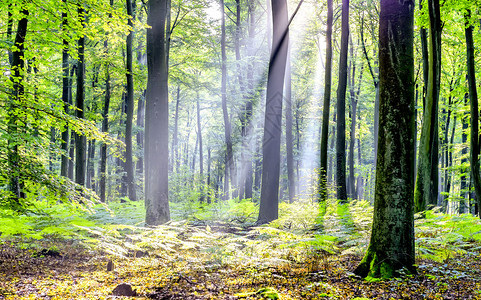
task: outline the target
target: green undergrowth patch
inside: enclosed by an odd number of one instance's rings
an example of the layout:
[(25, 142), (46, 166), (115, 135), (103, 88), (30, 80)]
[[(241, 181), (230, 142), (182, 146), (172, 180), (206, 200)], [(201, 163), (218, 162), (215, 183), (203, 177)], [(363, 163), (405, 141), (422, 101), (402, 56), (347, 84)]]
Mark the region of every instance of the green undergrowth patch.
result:
[(431, 259), (437, 261), (442, 262), (457, 255), (472, 254), (481, 250), (481, 220), (474, 216), (468, 214), (456, 215), (450, 215), (441, 213), (434, 210), (425, 212), (425, 218), (417, 218), (415, 223), (416, 247), (418, 257)]

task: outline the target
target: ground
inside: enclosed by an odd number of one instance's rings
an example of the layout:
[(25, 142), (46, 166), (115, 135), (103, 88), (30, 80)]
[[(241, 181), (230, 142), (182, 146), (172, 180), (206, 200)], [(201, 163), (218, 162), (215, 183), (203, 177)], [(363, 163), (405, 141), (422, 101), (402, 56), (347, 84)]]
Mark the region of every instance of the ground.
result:
[(290, 214), (281, 214), (279, 222), (259, 227), (231, 222), (212, 222), (196, 220), (174, 222), (153, 228), (119, 224), (82, 226), (74, 225), (83, 234), (72, 234), (66, 238), (53, 235), (31, 238), (19, 236), (1, 237), (0, 242), (0, 299), (119, 299), (123, 297), (113, 295), (114, 288), (125, 282), (135, 290), (136, 299), (309, 299), (481, 299), (481, 221), (469, 215), (453, 216), (430, 212), (416, 221), (416, 235), (417, 275), (403, 274), (391, 280), (361, 279), (352, 273), (364, 254), (369, 240), (371, 207), (368, 203), (360, 202), (348, 206), (331, 205), (320, 219), (311, 203), (296, 205), (297, 213), (290, 207)]
[[(418, 275), (408, 275), (388, 281), (370, 282), (354, 276), (351, 272), (359, 262), (362, 256), (333, 254), (322, 251), (312, 252), (300, 258), (287, 257), (265, 263), (253, 264), (247, 263), (237, 264), (223, 263), (212, 255), (196, 248), (179, 250), (182, 255), (165, 256), (143, 252), (130, 252), (127, 256), (122, 258), (96, 251), (89, 251), (72, 240), (67, 243), (50, 243), (44, 245), (57, 250), (35, 251), (31, 249), (20, 249), (10, 241), (2, 244), (0, 254), (0, 275), (3, 279), (0, 283), (0, 299), (116, 299), (111, 295), (114, 288), (121, 283), (130, 283), (138, 295), (135, 299), (261, 299), (269, 294), (257, 292), (268, 287), (271, 292), (271, 299), (276, 299), (277, 294), (282, 299), (353, 299), (357, 297), (371, 299), (481, 299), (481, 256), (476, 252), (448, 259), (443, 262), (418, 260)], [(113, 271), (107, 271), (108, 260), (113, 260)]]

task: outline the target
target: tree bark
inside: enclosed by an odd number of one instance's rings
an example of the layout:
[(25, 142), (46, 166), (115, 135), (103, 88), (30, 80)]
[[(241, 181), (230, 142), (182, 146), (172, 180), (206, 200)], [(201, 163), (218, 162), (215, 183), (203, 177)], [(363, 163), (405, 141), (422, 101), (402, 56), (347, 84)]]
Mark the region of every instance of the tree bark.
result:
[(415, 130), (414, 113), (414, 61), (413, 56), (414, 1), (405, 1), (381, 0), (379, 35), (380, 91), (380, 130), (377, 161), (374, 214), (370, 244), (364, 258), (354, 272), (363, 277), (369, 276), (373, 277), (390, 278), (397, 275), (402, 268), (415, 272), (415, 266), (413, 197), (414, 181), (413, 177), (414, 159), (414, 134)]
[(336, 151), (336, 165), (337, 187), (337, 198), (341, 203), (345, 203), (347, 200), (346, 173), (346, 126), (345, 115), (347, 79), (347, 59), (349, 36), (349, 0), (342, 0), (342, 14), (341, 37), (340, 64), (339, 62), (339, 80), (337, 92), (337, 128)]
[(263, 161), (262, 174), (261, 197), (259, 212), (258, 223), (262, 225), (278, 218), (278, 203), (280, 163), (280, 149), (282, 122), (282, 112), (283, 90), (289, 39), (288, 19), (287, 4), (287, 0), (272, 0), (273, 32), (272, 48), (270, 57), (267, 86), (264, 130), (263, 143)]
[(168, 133), (169, 135), (168, 120), (169, 113), (168, 106), (168, 69), (166, 32), (171, 29), (166, 27), (166, 21), (170, 0), (149, 0), (148, 24), (151, 26), (147, 31), (147, 51), (148, 79), (146, 97), (145, 152), (145, 191), (146, 223), (149, 225), (158, 225), (166, 222), (170, 220), (170, 216), (168, 196)]
[(332, 37), (333, 15), (333, 0), (327, 0), (327, 10), (328, 8), (326, 31), (326, 55), (325, 70), (324, 89), (323, 112), (321, 132), (320, 157), (319, 191), (318, 199), (322, 202), (326, 201), (328, 196), (327, 187), (327, 162), (328, 147), (329, 125), (330, 104), (331, 96), (332, 72)]

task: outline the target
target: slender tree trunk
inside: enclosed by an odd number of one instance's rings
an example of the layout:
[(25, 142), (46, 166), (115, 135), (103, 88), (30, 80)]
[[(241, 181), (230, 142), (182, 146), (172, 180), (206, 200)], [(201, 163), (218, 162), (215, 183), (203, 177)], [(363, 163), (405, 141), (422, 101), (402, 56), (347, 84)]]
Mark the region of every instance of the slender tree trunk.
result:
[(374, 113), (374, 144), (373, 148), (374, 152), (374, 168), (376, 161), (378, 144), (379, 126), (379, 80), (378, 69), (372, 66), (371, 61), (366, 48), (364, 38), (364, 17), (362, 17), (361, 22), (360, 35), (363, 52), (366, 59), (371, 76), (373, 80), (373, 84), (376, 92), (375, 96)]
[(174, 127), (172, 143), (171, 156), (171, 168), (172, 172), (174, 170), (174, 166), (176, 167), (176, 171), (179, 172), (180, 162), (178, 146), (178, 124), (179, 116), (180, 94), (180, 85), (177, 86), (176, 101), (175, 111), (174, 122)]
[[(466, 175), (470, 172), (466, 166), (468, 164), (468, 160), (467, 156), (468, 152), (467, 139), (467, 133), (469, 126), (468, 121), (467, 121), (469, 113), (465, 112), (464, 116), (462, 116), (462, 134), (461, 141), (462, 139), (462, 144), (461, 157), (462, 155), (461, 164), (461, 170), (462, 174), (460, 180), (460, 199), (459, 212), (460, 214), (465, 213), (469, 213), (469, 195), (468, 197), (469, 191), (468, 192), (469, 185), (468, 180)], [(468, 104), (468, 98), (469, 96), (467, 92), (464, 97), (464, 103), (466, 107)]]
[(285, 98), (286, 106), (285, 116), (286, 120), (286, 156), (287, 172), (288, 182), (289, 202), (293, 204), (296, 194), (295, 185), (294, 166), (293, 141), (293, 132), (292, 101), (291, 78), (291, 66), (290, 51), (288, 51), (287, 64), (286, 69), (285, 90), (286, 94)]
[(170, 7), (170, 0), (149, 0), (148, 4), (149, 8), (148, 19), (148, 24), (152, 27), (147, 30), (147, 52), (148, 78), (146, 98), (145, 152), (145, 191), (146, 223), (149, 225), (158, 225), (166, 222), (170, 220), (170, 214), (168, 196), (168, 136), (169, 132), (168, 123), (168, 62), (167, 57), (168, 41), (166, 38), (166, 31), (170, 31), (170, 28), (166, 28), (166, 20), (168, 13), (168, 7)]
[(287, 0), (272, 0), (273, 32), (273, 36), (272, 49), (270, 59), (266, 95), (266, 101), (264, 131), (263, 142), (263, 160), (262, 175), (261, 198), (258, 221), (259, 224), (267, 223), (278, 218), (278, 199), (280, 167), (280, 147), (281, 137), (283, 89), (289, 40)]
[(228, 113), (227, 100), (227, 67), (226, 44), (226, 33), (224, 4), (224, 0), (220, 0), (222, 13), (221, 24), (221, 53), (222, 57), (221, 68), (222, 73), (221, 86), (222, 102), (222, 106), (224, 121), (225, 132), (226, 152), (226, 165), (225, 176), (226, 174), (224, 190), (226, 199), (230, 198), (229, 197), (229, 178), (230, 176), (230, 181), (234, 186), (235, 182), (235, 170), (233, 154), (233, 148), (231, 136), (231, 125)]
[(441, 67), (441, 25), (439, 5), (439, 0), (428, 0), (430, 21), (429, 50), (429, 65), (427, 86), (423, 117), (423, 123), (420, 140), (418, 160), (418, 169), (415, 190), (415, 208), (416, 212), (424, 211), (430, 205), (436, 205), (438, 196), (438, 178), (439, 174), (438, 165), (439, 140), (438, 117), (439, 98)]
[[(107, 62), (105, 65), (105, 88), (104, 105), (102, 115), (103, 118), (102, 123), (102, 133), (108, 133), (109, 125), (109, 110), (111, 94), (110, 67)], [(100, 152), (100, 179), (99, 186), (100, 194), (100, 198), (102, 202), (107, 202), (106, 194), (107, 160), (107, 144), (102, 142)], [(108, 40), (104, 40), (104, 46), (105, 52), (108, 53)]]
[(467, 51), (467, 60), (469, 96), (470, 100), (471, 128), (470, 147), (470, 154), (471, 176), (476, 196), (477, 204), (477, 211), (481, 219), (481, 183), (480, 170), (479, 153), (480, 149), (479, 122), (479, 114), (475, 67), (473, 33), (473, 26), (469, 24), (470, 12), (468, 11), (466, 18), (467, 24), (465, 31)]
[(326, 31), (326, 54), (324, 88), (323, 114), (322, 121), (321, 134), (320, 157), (319, 192), (319, 201), (325, 202), (328, 196), (327, 187), (327, 168), (329, 125), (330, 104), (331, 96), (332, 72), (332, 37), (333, 15), (333, 0), (327, 0), (327, 10), (328, 8)]
[(125, 145), (126, 143), (125, 160), (126, 182), (128, 190), (128, 196), (130, 200), (135, 201), (137, 200), (136, 192), (135, 177), (133, 158), (132, 132), (134, 111), (134, 93), (133, 70), (133, 52), (132, 48), (133, 36), (133, 24), (132, 20), (134, 16), (132, 9), (132, 0), (126, 0), (128, 19), (128, 25), (130, 30), (126, 42), (126, 77), (127, 85), (126, 104), (127, 108), (126, 112)]
[[(62, 82), (62, 99), (64, 107), (64, 112), (68, 115), (69, 107), (69, 56), (68, 52), (69, 44), (67, 38), (64, 36), (63, 40), (62, 57), (62, 69), (63, 73)], [(67, 126), (62, 132), (61, 139), (61, 147), (62, 151), (61, 162), (61, 176), (67, 177), (68, 173), (68, 165), (69, 159), (68, 155), (69, 141), (69, 130)], [(62, 0), (62, 31), (64, 35), (67, 35), (68, 25), (67, 0)]]
[(341, 203), (347, 202), (346, 173), (346, 133), (345, 106), (347, 82), (347, 59), (349, 36), (349, 0), (342, 0), (342, 7), (341, 46), (340, 54), (339, 73), (339, 80), (337, 94), (337, 129), (336, 152), (337, 197)]
[[(85, 107), (84, 103), (85, 97), (84, 93), (85, 71), (85, 58), (84, 54), (85, 42), (85, 34), (82, 33), (78, 41), (78, 56), (77, 79), (76, 108), (77, 106), (76, 117), (80, 119), (84, 119)], [(80, 185), (85, 185), (86, 167), (86, 137), (75, 133), (75, 182)], [(78, 13), (81, 24), (85, 29), (85, 18), (86, 12), (80, 3), (78, 9)]]
[(405, 268), (411, 272), (415, 272), (414, 223), (414, 203), (413, 199), (414, 179), (412, 175), (414, 166), (414, 134), (415, 130), (414, 113), (414, 62), (413, 48), (414, 8), (413, 1), (402, 1), (381, 0), (379, 36), (380, 96), (380, 130), (376, 172), (376, 184), (374, 212), (371, 239), (368, 249), (363, 259), (354, 272), (363, 277), (369, 276), (373, 277), (390, 278), (397, 275), (401, 269)]
[[(22, 169), (21, 164), (21, 157), (19, 153), (18, 141), (19, 137), (17, 136), (18, 132), (17, 123), (19, 116), (17, 115), (18, 111), (21, 107), (24, 100), (24, 75), (25, 61), (24, 57), (25, 49), (25, 39), (27, 32), (29, 11), (25, 8), (21, 10), (22, 16), (18, 23), (16, 35), (14, 43), (15, 48), (12, 52), (11, 66), (12, 74), (10, 79), (13, 84), (13, 88), (9, 112), (8, 115), (8, 132), (9, 136), (8, 143), (8, 159), (10, 171), (9, 173), (10, 177), (9, 188), (13, 196), (13, 200), (16, 204), (20, 204), (19, 200), (25, 197), (23, 189), (23, 184), (21, 178)], [(13, 18), (10, 14), (8, 18)]]
[(199, 142), (199, 176), (201, 191), (200, 201), (203, 202), (205, 197), (204, 192), (205, 194), (204, 185), (204, 163), (203, 150), (202, 129), (201, 123), (200, 104), (199, 93), (197, 90), (197, 99), (196, 103), (197, 109), (197, 138)]
[[(145, 112), (145, 90), (144, 92), (138, 101), (137, 112), (137, 117), (136, 124), (138, 128), (138, 131), (136, 137), (137, 144), (140, 150), (143, 151), (144, 145), (144, 134)], [(138, 160), (136, 165), (136, 169), (140, 177), (142, 174), (144, 169), (143, 164), (144, 160), (142, 155), (138, 156)]]

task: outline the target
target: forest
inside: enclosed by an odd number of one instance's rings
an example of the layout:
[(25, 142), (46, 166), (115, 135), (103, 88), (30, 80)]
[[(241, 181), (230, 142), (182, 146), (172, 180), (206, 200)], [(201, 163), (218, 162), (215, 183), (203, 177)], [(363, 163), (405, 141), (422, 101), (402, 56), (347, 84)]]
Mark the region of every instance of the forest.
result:
[(0, 299), (481, 299), (481, 151), (480, 112), (477, 89), (481, 86), (481, 4), (474, 0), (0, 0)]

